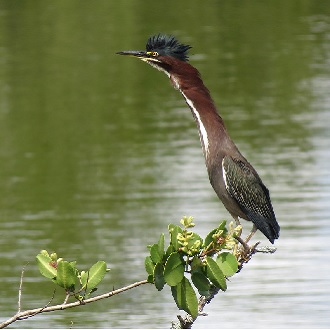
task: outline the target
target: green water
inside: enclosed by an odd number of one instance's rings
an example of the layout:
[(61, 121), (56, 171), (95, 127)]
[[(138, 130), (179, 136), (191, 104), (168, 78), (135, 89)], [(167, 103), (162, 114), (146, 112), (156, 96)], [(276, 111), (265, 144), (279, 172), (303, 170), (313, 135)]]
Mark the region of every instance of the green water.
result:
[[(0, 0), (0, 321), (8, 318), (16, 312), (19, 279), (22, 267), (26, 265), (23, 298), (23, 309), (44, 306), (53, 294), (53, 286), (38, 274), (34, 259), (41, 249), (55, 251), (86, 269), (98, 260), (105, 260), (111, 270), (98, 292), (104, 292), (145, 278), (144, 261), (148, 244), (154, 243), (170, 222), (178, 222), (182, 215), (194, 215), (199, 233), (205, 234), (222, 219), (231, 219), (209, 185), (195, 124), (180, 94), (172, 88), (167, 77), (135, 59), (117, 56), (114, 52), (130, 49), (144, 49), (148, 36), (160, 32), (173, 34), (181, 41), (192, 45), (190, 63), (198, 68), (224, 119), (230, 133), (242, 152), (256, 168), (270, 190), (276, 214), (281, 227), (281, 237), (276, 243), (278, 250), (274, 256), (257, 256), (228, 286), (228, 292), (207, 308), (208, 316), (198, 320), (196, 328), (222, 328), (330, 327), (329, 277), (325, 262), (328, 253), (330, 180), (329, 155), (330, 136), (328, 126), (330, 118), (330, 8), (326, 1), (173, 1), (54, 1)], [(79, 309), (39, 316), (12, 326), (26, 328), (85, 328), (167, 328), (176, 317), (177, 311), (169, 290), (159, 293), (153, 287), (146, 287)], [(62, 293), (58, 291), (53, 303), (62, 302)], [(267, 243), (260, 234), (255, 237)]]

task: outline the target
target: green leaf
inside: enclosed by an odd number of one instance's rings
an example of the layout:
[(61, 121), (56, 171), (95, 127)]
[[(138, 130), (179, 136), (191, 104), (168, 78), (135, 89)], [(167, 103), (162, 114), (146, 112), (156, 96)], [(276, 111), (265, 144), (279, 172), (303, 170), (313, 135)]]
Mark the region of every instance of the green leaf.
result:
[(213, 235), (222, 232), (220, 231), (224, 231), (225, 234), (227, 232), (226, 225), (226, 220), (222, 221), (218, 227), (209, 232), (204, 241), (204, 248), (208, 247), (210, 243), (214, 242), (214, 240)]
[(221, 230), (225, 230), (226, 232), (226, 220), (223, 220), (220, 224), (218, 228), (219, 232)]
[(150, 255), (152, 260), (154, 264), (158, 264), (156, 263), (161, 262), (162, 258), (162, 257), (159, 252), (159, 248), (158, 244), (153, 244), (150, 248)]
[(181, 243), (180, 245), (177, 239), (178, 234), (181, 233), (181, 235), (183, 231), (179, 226), (172, 224), (171, 223), (168, 227), (169, 232), (171, 237), (171, 243), (176, 251), (181, 247)]
[(75, 270), (70, 264), (69, 262), (65, 261), (59, 261), (57, 267), (57, 272), (56, 283), (60, 286), (64, 288), (66, 290), (73, 292), (75, 287), (75, 285), (78, 280)]
[[(196, 233), (192, 233), (192, 235), (186, 240), (188, 243), (186, 247), (186, 249), (192, 253), (193, 254), (199, 253), (200, 249), (201, 245), (202, 247), (203, 242), (202, 238), (197, 234)], [(183, 250), (184, 252), (184, 249)]]
[(49, 257), (49, 254), (47, 250), (41, 250), (40, 253), (41, 254)]
[(207, 248), (212, 241), (213, 243), (213, 236), (218, 230), (218, 228), (214, 229), (210, 232), (209, 232), (204, 241), (204, 247)]
[(82, 285), (85, 289), (87, 293), (91, 293), (102, 280), (103, 279), (105, 275), (107, 270), (106, 267), (106, 263), (103, 261), (99, 261), (93, 265), (88, 271), (82, 274), (81, 279)]
[(198, 303), (197, 299), (196, 294), (189, 281), (186, 277), (183, 277), (182, 281), (175, 286), (172, 286), (171, 289), (173, 297), (176, 303), (178, 308), (190, 314), (193, 318), (194, 319), (197, 317), (198, 313)]
[(203, 273), (199, 272), (193, 272), (191, 278), (192, 281), (194, 285), (197, 289), (200, 295), (204, 296), (208, 296), (209, 295), (210, 283), (208, 279)]
[(158, 291), (161, 291), (163, 288), (165, 284), (164, 273), (164, 267), (161, 263), (157, 263), (154, 269), (154, 275), (155, 285)]
[(75, 269), (76, 269), (76, 261), (73, 261), (69, 262), (71, 266)]
[(216, 262), (224, 275), (230, 277), (228, 276), (232, 276), (237, 272), (238, 268), (238, 263), (236, 258), (232, 253), (226, 252), (224, 252), (217, 256)]
[(155, 265), (150, 256), (147, 256), (145, 259), (145, 268), (147, 272), (149, 275), (153, 275)]
[(158, 243), (158, 251), (161, 258), (162, 259), (165, 253), (164, 248), (165, 250), (165, 236), (163, 232), (160, 236)]
[(153, 274), (149, 274), (151, 275), (148, 275), (147, 280), (147, 282), (153, 284), (154, 282), (154, 278)]
[(168, 285), (172, 286), (176, 286), (181, 281), (184, 276), (184, 265), (183, 260), (180, 256), (178, 252), (175, 252), (170, 255), (165, 264), (164, 275), (165, 280)]
[(192, 260), (190, 265), (192, 273), (193, 272), (198, 271), (200, 272), (203, 267), (204, 266), (202, 261), (201, 260), (198, 256), (194, 256)]
[(56, 270), (57, 264), (54, 260), (53, 262), (52, 260), (48, 254), (46, 255), (43, 250), (42, 252), (37, 255), (36, 258), (39, 270), (41, 274), (47, 278), (53, 279), (56, 278), (57, 274), (57, 268)]
[(170, 254), (176, 251), (176, 250), (172, 244), (170, 244), (167, 249), (166, 252), (165, 256), (167, 257), (165, 258), (168, 258)]
[(216, 262), (210, 257), (206, 257), (206, 275), (214, 285), (224, 291), (225, 291), (227, 287), (226, 282), (224, 275)]

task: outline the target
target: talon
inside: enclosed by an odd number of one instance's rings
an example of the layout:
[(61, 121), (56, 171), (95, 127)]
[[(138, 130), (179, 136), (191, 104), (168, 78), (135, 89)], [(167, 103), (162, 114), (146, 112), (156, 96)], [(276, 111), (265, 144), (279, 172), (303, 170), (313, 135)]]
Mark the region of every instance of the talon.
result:
[(247, 244), (248, 240), (245, 240), (245, 241), (240, 237), (236, 237), (237, 241), (241, 244), (240, 248), (238, 249), (238, 253), (239, 257), (243, 259), (244, 261), (248, 261), (251, 257), (256, 251), (256, 247), (261, 243), (259, 242), (257, 242), (251, 246), (250, 246)]
[(236, 239), (241, 245), (238, 250), (238, 255), (239, 255), (245, 260), (247, 260), (249, 255), (250, 255), (251, 251), (251, 249), (249, 245), (248, 245), (246, 241), (245, 241), (240, 237), (236, 237)]

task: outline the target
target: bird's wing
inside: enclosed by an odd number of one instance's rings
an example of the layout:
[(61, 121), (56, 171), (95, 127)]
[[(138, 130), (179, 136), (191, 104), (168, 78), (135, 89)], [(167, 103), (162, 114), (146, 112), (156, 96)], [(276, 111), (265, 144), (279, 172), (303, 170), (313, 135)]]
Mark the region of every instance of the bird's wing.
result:
[(227, 192), (234, 198), (241, 208), (247, 215), (249, 219), (255, 223), (259, 227), (258, 223), (262, 222), (268, 218), (268, 222), (276, 222), (275, 217), (271, 203), (268, 190), (264, 185), (258, 175), (243, 161), (239, 159), (235, 159), (229, 156), (225, 156), (222, 162), (223, 172), (223, 176)]

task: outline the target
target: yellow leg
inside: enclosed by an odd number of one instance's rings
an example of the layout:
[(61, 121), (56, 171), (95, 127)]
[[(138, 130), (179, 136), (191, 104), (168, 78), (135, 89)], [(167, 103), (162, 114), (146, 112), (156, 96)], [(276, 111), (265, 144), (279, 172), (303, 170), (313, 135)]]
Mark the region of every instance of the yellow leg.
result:
[(234, 217), (233, 215), (233, 217), (236, 223), (236, 226), (240, 226), (240, 222), (238, 217)]
[(245, 241), (245, 243), (248, 243), (249, 241), (255, 233), (257, 231), (257, 227), (253, 224), (253, 227), (250, 233), (247, 237)]

